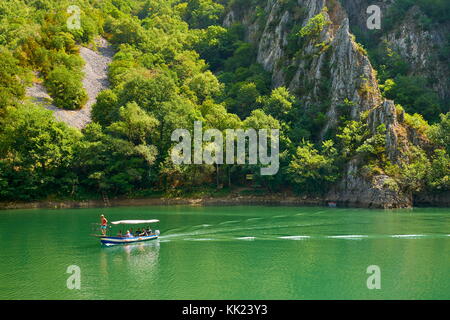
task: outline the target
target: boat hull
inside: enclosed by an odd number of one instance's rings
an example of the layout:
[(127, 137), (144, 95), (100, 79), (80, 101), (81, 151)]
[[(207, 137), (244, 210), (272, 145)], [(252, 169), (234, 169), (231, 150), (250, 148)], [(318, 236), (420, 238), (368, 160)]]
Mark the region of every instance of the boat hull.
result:
[(154, 240), (158, 238), (158, 236), (156, 235), (152, 235), (150, 236), (129, 237), (101, 237), (100, 240), (102, 244), (107, 245), (111, 245), (126, 244), (140, 242)]

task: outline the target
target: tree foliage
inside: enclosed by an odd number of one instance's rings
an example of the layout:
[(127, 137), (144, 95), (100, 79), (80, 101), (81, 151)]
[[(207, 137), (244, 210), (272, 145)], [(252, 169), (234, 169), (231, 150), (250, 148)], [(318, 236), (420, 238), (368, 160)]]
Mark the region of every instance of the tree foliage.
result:
[[(391, 163), (387, 155), (386, 139), (389, 132), (384, 125), (372, 129), (366, 119), (352, 117), (350, 112), (356, 103), (347, 99), (336, 109), (339, 119), (337, 131), (324, 138), (320, 134), (327, 120), (328, 100), (311, 105), (302, 104), (301, 92), (292, 92), (285, 87), (275, 87), (270, 73), (257, 62), (257, 46), (246, 41), (246, 28), (238, 23), (225, 28), (221, 22), (225, 7), (240, 11), (249, 6), (255, 6), (255, 23), (264, 22), (263, 0), (214, 1), (210, 0), (142, 0), (68, 1), (32, 0), (26, 1), (1, 1), (0, 9), (0, 200), (95, 197), (101, 190), (120, 197), (162, 190), (174, 195), (193, 192), (199, 188), (220, 188), (224, 186), (241, 185), (275, 191), (290, 189), (309, 194), (324, 194), (340, 180), (349, 160), (359, 161), (367, 165), (357, 174), (387, 175), (401, 188), (413, 192), (449, 190), (449, 114), (438, 116), (443, 110), (443, 104), (429, 87), (428, 80), (408, 75), (409, 67), (387, 44), (372, 55), (379, 70), (384, 95), (401, 104), (406, 111), (402, 125), (409, 130), (414, 130), (427, 145), (410, 148), (400, 163)], [(172, 131), (185, 128), (193, 137), (194, 121), (201, 121), (204, 129), (217, 129), (224, 134), (227, 129), (278, 129), (280, 133), (280, 171), (274, 176), (259, 175), (262, 165), (205, 164), (193, 166), (175, 164), (171, 161)], [(93, 39), (100, 35), (108, 39), (114, 46), (116, 53), (109, 69), (110, 87), (99, 94), (92, 108), (92, 122), (80, 132), (54, 120), (50, 111), (24, 102), (25, 89), (34, 70), (36, 77), (42, 78), (56, 105), (66, 109), (80, 109), (87, 100), (82, 84), (83, 61), (79, 55), (79, 45), (93, 45)], [(327, 13), (323, 11), (303, 25), (295, 25), (289, 37), (288, 53), (294, 55), (299, 43), (315, 37), (329, 24)], [(73, 3), (81, 7), (81, 30), (67, 29), (67, 7)], [(295, 9), (295, 1), (281, 1), (280, 5)], [(255, 178), (250, 182), (245, 178), (249, 173)], [(429, 15), (439, 15), (431, 9)]]

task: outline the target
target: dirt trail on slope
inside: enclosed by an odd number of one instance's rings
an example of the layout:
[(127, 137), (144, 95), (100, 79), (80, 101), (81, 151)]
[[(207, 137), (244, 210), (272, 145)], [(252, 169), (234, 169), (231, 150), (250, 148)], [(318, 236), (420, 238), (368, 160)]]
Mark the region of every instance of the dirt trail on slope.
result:
[(45, 87), (41, 83), (37, 82), (31, 87), (27, 88), (27, 95), (34, 102), (40, 104), (47, 109), (52, 110), (54, 115), (57, 120), (62, 121), (73, 127), (80, 129), (84, 128), (91, 120), (91, 113), (92, 105), (96, 102), (96, 98), (98, 94), (109, 86), (108, 78), (107, 77), (109, 64), (111, 63), (114, 52), (110, 44), (104, 38), (96, 39), (97, 52), (85, 47), (80, 47), (80, 56), (84, 59), (86, 63), (83, 69), (85, 76), (83, 80), (83, 85), (88, 95), (88, 100), (85, 106), (79, 110), (65, 110), (55, 107), (52, 103), (52, 99), (48, 94)]

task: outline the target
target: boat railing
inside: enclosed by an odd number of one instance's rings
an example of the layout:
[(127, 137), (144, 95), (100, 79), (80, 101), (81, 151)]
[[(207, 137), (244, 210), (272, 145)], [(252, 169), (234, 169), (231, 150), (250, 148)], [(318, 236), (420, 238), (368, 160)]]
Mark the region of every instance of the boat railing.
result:
[(110, 235), (109, 237), (127, 238), (145, 237), (146, 236), (158, 236), (160, 235), (160, 231), (158, 230), (154, 230), (156, 231), (144, 234), (135, 235), (135, 234), (128, 236), (126, 234), (124, 235)]

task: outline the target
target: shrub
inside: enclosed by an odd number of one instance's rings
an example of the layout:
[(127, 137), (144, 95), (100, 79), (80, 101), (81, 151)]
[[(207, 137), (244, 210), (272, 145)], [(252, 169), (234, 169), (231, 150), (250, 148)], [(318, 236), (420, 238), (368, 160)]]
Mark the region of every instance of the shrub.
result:
[(98, 94), (96, 102), (92, 107), (92, 117), (93, 121), (97, 122), (101, 125), (105, 127), (109, 125), (113, 122), (118, 120), (119, 116), (118, 99), (117, 95), (110, 89), (106, 89)]
[(13, 103), (17, 99), (19, 99), (23, 97), (25, 93), (25, 89), (20, 77), (24, 72), (20, 66), (19, 68), (18, 62), (7, 49), (0, 47), (0, 109), (4, 107), (9, 104)]
[(45, 81), (45, 84), (48, 89), (50, 94), (53, 98), (55, 105), (60, 108), (72, 110), (82, 108), (88, 99), (87, 94), (83, 87), (81, 82), (82, 74), (70, 70), (63, 66), (59, 66), (51, 71)]
[(299, 31), (298, 35), (302, 37), (311, 37), (318, 36), (327, 25), (331, 24), (331, 23), (327, 18), (325, 14), (326, 12), (326, 6), (321, 12), (309, 20), (307, 24)]
[(412, 115), (405, 113), (405, 123), (410, 127), (415, 129), (419, 132), (423, 134), (427, 132), (428, 131), (430, 127), (427, 121), (423, 119), (422, 115), (416, 113)]
[(302, 192), (325, 192), (331, 184), (337, 181), (339, 177), (339, 172), (338, 167), (335, 165), (336, 151), (331, 140), (327, 141), (323, 142), (321, 154), (310, 142), (306, 143), (302, 146), (298, 147), (287, 169), (288, 176), (292, 183)]

